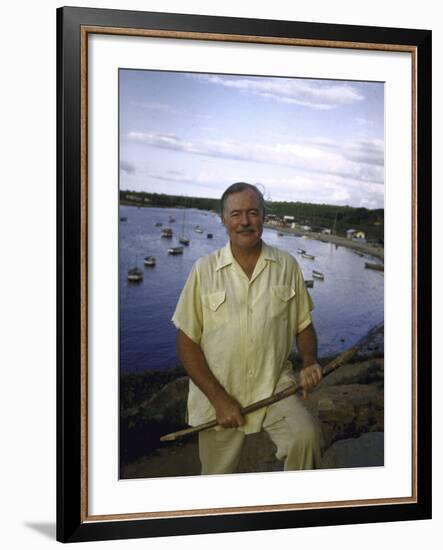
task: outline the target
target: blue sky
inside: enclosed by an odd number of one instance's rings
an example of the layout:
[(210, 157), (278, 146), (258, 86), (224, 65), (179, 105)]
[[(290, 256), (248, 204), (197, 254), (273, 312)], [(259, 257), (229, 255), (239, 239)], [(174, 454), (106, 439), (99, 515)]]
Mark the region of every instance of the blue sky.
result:
[(267, 199), (383, 208), (384, 196), (384, 87), (382, 83), (210, 74), (120, 69), (120, 188), (125, 189), (191, 196), (220, 197), (225, 188), (236, 181), (245, 181), (259, 185)]

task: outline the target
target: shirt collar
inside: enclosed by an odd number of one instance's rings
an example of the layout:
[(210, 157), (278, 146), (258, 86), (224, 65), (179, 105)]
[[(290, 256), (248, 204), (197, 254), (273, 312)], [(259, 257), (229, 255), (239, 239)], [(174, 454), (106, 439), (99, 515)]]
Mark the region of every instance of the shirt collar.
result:
[[(216, 265), (216, 272), (223, 268), (233, 263), (234, 259), (231, 248), (230, 241), (228, 241), (226, 245), (221, 249)], [(274, 249), (266, 244), (263, 240), (262, 243), (262, 249), (258, 261), (258, 263), (261, 259), (275, 262), (279, 260), (278, 259)]]

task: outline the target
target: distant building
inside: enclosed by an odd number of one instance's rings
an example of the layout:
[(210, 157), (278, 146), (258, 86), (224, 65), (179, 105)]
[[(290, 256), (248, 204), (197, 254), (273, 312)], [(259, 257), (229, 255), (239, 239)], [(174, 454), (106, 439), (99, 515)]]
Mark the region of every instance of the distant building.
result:
[(350, 229), (346, 231), (347, 238), (364, 242), (366, 242), (366, 236), (364, 231), (352, 229)]
[(271, 224), (269, 225), (277, 226), (281, 225), (282, 221), (277, 215), (273, 214), (268, 214), (265, 219), (266, 223)]
[(327, 228), (323, 228), (325, 229), (322, 229), (321, 233), (326, 235), (330, 235), (331, 233), (331, 229)]
[(311, 226), (307, 225), (303, 225), (302, 228), (302, 229), (306, 231), (310, 231), (312, 230)]
[(284, 223), (288, 223), (289, 224), (294, 222), (295, 220), (294, 216), (284, 216), (283, 219)]
[(358, 240), (364, 241), (366, 240), (366, 236), (364, 231), (358, 230), (360, 231), (356, 231), (353, 237), (353, 239)]
[(143, 201), (142, 200), (142, 198), (138, 196), (134, 195), (128, 195), (130, 194), (126, 195), (126, 199), (129, 200), (139, 202)]

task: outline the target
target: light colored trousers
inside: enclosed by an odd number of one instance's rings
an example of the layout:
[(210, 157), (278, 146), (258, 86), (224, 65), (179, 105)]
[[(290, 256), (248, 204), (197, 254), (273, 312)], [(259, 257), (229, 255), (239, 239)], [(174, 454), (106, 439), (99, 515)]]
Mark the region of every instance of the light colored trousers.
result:
[[(269, 435), (277, 448), (276, 458), (284, 461), (284, 470), (299, 470), (314, 469), (319, 466), (321, 452), (320, 447), (321, 435), (319, 425), (303, 405), (298, 397), (291, 396), (268, 407), (262, 427)], [(234, 428), (204, 431), (199, 433), (199, 454), (202, 467), (201, 475), (235, 473), (238, 465), (245, 436), (244, 432)]]

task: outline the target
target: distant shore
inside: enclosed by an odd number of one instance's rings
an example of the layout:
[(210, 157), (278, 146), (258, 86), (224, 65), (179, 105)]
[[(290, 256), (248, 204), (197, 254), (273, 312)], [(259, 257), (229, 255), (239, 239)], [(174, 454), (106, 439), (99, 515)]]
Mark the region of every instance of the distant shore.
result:
[(300, 228), (284, 228), (264, 223), (265, 227), (286, 234), (300, 236), (304, 236), (309, 239), (313, 239), (331, 243), (338, 246), (342, 246), (356, 250), (375, 257), (384, 261), (384, 248), (381, 246), (375, 246), (353, 240), (335, 235), (331, 235), (309, 231), (306, 231)]
[[(266, 228), (291, 235), (304, 236), (308, 238), (330, 243), (356, 250), (384, 261), (384, 248), (381, 246), (376, 246), (335, 235), (331, 235), (310, 231), (306, 231), (300, 228), (286, 228), (278, 227), (274, 225), (265, 223), (264, 225)], [(151, 204), (136, 203), (120, 200), (120, 206), (127, 206), (149, 208), (180, 208), (179, 206), (173, 207), (167, 206), (155, 206)], [(205, 212), (214, 213), (209, 210), (204, 210)]]

